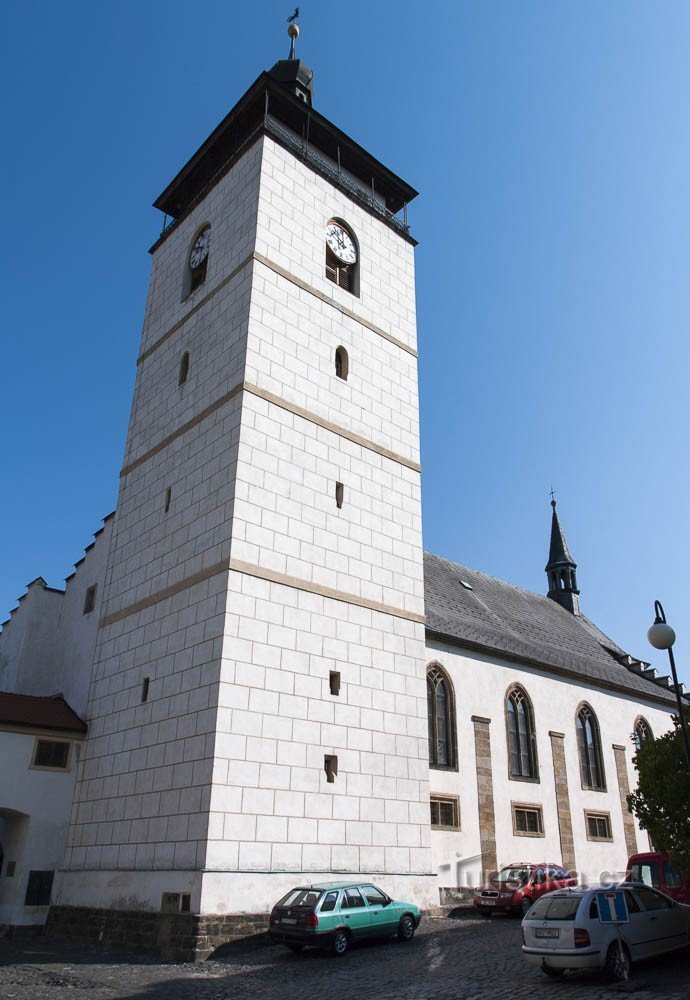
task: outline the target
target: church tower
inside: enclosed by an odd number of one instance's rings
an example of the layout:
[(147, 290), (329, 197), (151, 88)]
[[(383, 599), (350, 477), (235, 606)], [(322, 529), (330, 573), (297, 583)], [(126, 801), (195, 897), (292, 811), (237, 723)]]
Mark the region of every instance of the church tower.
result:
[(556, 501), (552, 498), (552, 519), (549, 558), (545, 570), (547, 574), (549, 589), (547, 596), (575, 615), (580, 615), (579, 596), (576, 574), (577, 565), (570, 553), (556, 509)]
[(312, 73), (294, 55), (294, 27), (290, 57), (261, 75), (154, 203), (170, 220), (151, 250), (152, 268), (87, 714), (90, 733), (79, 772), (59, 904), (126, 911), (187, 911), (196, 921), (265, 911), (285, 890), (299, 881), (366, 876), (390, 892), (426, 905), (435, 903), (430, 853), (414, 258), (414, 241), (401, 214), (417, 192), (312, 107)]

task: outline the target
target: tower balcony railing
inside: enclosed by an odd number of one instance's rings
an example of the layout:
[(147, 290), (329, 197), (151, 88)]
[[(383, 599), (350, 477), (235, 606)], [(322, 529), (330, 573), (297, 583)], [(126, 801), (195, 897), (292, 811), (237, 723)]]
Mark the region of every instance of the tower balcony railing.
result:
[(409, 236), (406, 206), (403, 210), (403, 218), (400, 218), (387, 209), (375, 192), (373, 177), (371, 191), (357, 183), (342, 169), (338, 163), (323, 155), (304, 139), (288, 128), (270, 114), (266, 114), (264, 120), (265, 131), (274, 137), (304, 162), (313, 167), (334, 184), (347, 192), (352, 198), (379, 215), (390, 225), (404, 235)]

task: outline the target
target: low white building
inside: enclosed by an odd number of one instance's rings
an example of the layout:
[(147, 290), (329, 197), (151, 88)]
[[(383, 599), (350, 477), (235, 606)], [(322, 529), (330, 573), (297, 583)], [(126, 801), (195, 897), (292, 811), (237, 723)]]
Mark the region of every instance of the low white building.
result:
[[(631, 733), (659, 734), (669, 727), (674, 694), (580, 615), (574, 565), (554, 511), (548, 597), (534, 595), (422, 552), (414, 247), (405, 210), (417, 192), (312, 107), (311, 71), (292, 55), (258, 78), (154, 203), (171, 220), (156, 242), (117, 508), (61, 593), (36, 580), (0, 634), (0, 689), (31, 696), (61, 693), (89, 727), (77, 769), (60, 776), (60, 803), (25, 804), (20, 791), (29, 745), (12, 752), (14, 778), (3, 787), (2, 816), (44, 813), (68, 838), (52, 891), (51, 925), (55, 931), (124, 943), (131, 939), (174, 958), (201, 956), (228, 937), (265, 921), (269, 906), (294, 882), (363, 876), (429, 908), (501, 863), (534, 858), (578, 867), (589, 874), (623, 868), (629, 849), (645, 844), (624, 803), (633, 780)], [(19, 875), (22, 822), (7, 825)], [(27, 920), (14, 895), (6, 919)]]

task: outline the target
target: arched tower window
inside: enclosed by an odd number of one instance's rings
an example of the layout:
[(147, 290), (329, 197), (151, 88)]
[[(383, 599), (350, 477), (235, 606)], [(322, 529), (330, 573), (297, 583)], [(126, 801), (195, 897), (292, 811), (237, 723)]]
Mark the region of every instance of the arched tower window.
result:
[(182, 386), (186, 381), (188, 376), (190, 357), (189, 352), (185, 351), (182, 356), (180, 362), (178, 378), (178, 386)]
[(331, 219), (326, 226), (325, 269), (326, 277), (342, 288), (356, 295), (359, 293), (358, 282), (359, 252), (356, 240), (350, 229), (337, 219)]
[(524, 689), (517, 685), (508, 690), (505, 703), (505, 710), (509, 757), (509, 773), (511, 778), (538, 780), (536, 737), (532, 705)]
[(211, 228), (210, 224), (205, 224), (197, 233), (192, 242), (187, 260), (183, 290), (183, 298), (185, 298), (197, 289), (206, 279), (210, 245)]
[(644, 717), (639, 716), (635, 722), (633, 734), (633, 740), (636, 748), (639, 750), (642, 743), (654, 738), (650, 725)]
[(585, 704), (578, 711), (576, 721), (577, 740), (580, 762), (581, 777), (583, 787), (598, 790), (606, 790), (600, 734), (597, 718), (589, 705)]
[(349, 361), (348, 354), (344, 347), (340, 346), (336, 349), (335, 356), (335, 372), (336, 376), (344, 380), (347, 380), (349, 371)]
[(431, 664), (427, 670), (428, 739), (429, 747), (429, 762), (431, 767), (455, 769), (457, 765), (455, 726), (455, 710), (453, 690), (447, 674), (438, 664)]

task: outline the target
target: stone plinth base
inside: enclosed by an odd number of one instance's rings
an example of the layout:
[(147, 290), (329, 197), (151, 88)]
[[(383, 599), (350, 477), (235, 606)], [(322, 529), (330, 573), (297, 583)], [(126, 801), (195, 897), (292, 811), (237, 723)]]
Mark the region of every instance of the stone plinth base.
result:
[(89, 907), (53, 906), (50, 910), (45, 932), (53, 937), (123, 948), (177, 962), (191, 962), (205, 959), (222, 944), (267, 930), (268, 914), (205, 915), (182, 913), (169, 914), (147, 911), (102, 909)]

